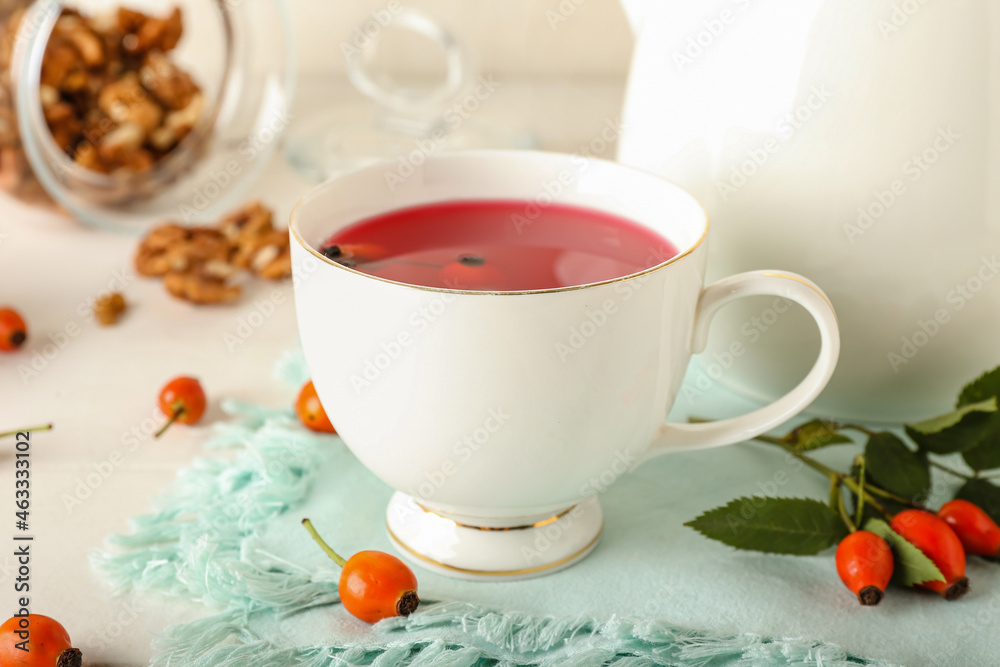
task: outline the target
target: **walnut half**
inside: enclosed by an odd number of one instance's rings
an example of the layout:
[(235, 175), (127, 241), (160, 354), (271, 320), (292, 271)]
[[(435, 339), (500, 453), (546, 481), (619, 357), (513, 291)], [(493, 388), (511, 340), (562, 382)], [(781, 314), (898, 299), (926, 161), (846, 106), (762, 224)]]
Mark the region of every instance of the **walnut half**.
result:
[(166, 290), (175, 297), (199, 304), (221, 303), (235, 300), (241, 295), (240, 287), (229, 282), (241, 272), (248, 271), (264, 279), (277, 280), (291, 276), (291, 256), (288, 232), (273, 228), (273, 211), (255, 201), (225, 215), (215, 226), (185, 227), (175, 223), (167, 223), (151, 230), (139, 244), (135, 258), (136, 269), (142, 276), (163, 276)]
[(216, 278), (197, 270), (185, 272), (168, 272), (164, 277), (164, 285), (169, 293), (178, 298), (194, 303), (204, 305), (231, 302), (239, 298), (242, 290), (237, 286), (228, 285), (225, 280)]

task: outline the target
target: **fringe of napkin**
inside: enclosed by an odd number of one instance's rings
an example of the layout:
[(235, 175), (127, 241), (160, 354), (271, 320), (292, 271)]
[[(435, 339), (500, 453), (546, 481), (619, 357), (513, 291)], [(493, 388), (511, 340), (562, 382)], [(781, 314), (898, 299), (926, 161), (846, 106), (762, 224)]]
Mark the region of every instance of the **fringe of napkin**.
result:
[[(798, 639), (771, 639), (749, 634), (732, 636), (682, 630), (658, 621), (631, 622), (614, 617), (610, 620), (542, 618), (519, 613), (491, 611), (463, 603), (434, 603), (407, 618), (388, 619), (375, 626), (384, 642), (362, 646), (311, 645), (291, 648), (278, 646), (255, 635), (251, 629), (253, 619), (268, 615), (272, 622), (314, 607), (338, 604), (337, 572), (329, 568), (309, 570), (262, 550), (245, 548), (258, 527), (300, 504), (309, 496), (311, 483), (332, 440), (299, 427), (292, 410), (274, 410), (229, 400), (223, 410), (240, 420), (219, 425), (207, 449), (240, 448), (232, 460), (200, 459), (180, 473), (172, 488), (155, 502), (154, 512), (131, 520), (132, 534), (111, 536), (106, 543), (115, 549), (92, 554), (93, 567), (118, 591), (153, 591), (195, 599), (225, 609), (223, 613), (169, 628), (155, 643), (154, 667), (327, 667), (346, 664), (379, 667), (470, 667), (482, 665), (517, 665), (601, 667), (634, 667), (658, 665), (841, 667), (888, 664), (855, 658), (834, 645)], [(297, 387), (309, 376), (300, 354), (286, 354), (276, 367), (276, 375)]]
[[(660, 622), (631, 623), (617, 618), (606, 622), (532, 617), (524, 614), (494, 612), (464, 603), (437, 604), (406, 619), (390, 619), (377, 626), (391, 637), (376, 645), (350, 647), (321, 645), (281, 648), (254, 636), (246, 628), (244, 611), (235, 610), (173, 628), (158, 643), (161, 651), (152, 666), (184, 665), (188, 667), (331, 667), (335, 665), (358, 665), (378, 667), (470, 667), (484, 665), (536, 665), (540, 667), (634, 667), (657, 666), (789, 666), (856, 667), (860, 665), (887, 665), (851, 657), (835, 645), (797, 640), (771, 640), (754, 635), (720, 636), (679, 630)], [(450, 640), (424, 634), (427, 630), (459, 630), (461, 640)]]

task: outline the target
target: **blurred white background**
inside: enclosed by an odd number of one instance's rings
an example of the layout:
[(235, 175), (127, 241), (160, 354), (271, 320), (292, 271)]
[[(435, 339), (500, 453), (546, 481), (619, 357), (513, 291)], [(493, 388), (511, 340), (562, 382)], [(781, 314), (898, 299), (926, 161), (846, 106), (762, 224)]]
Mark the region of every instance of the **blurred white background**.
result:
[[(315, 124), (318, 117), (364, 101), (346, 80), (345, 51), (364, 44), (356, 30), (360, 26), (377, 27), (377, 21), (404, 6), (422, 12), (447, 29), (468, 52), (473, 68), (501, 85), (475, 109), (476, 121), (536, 138), (540, 149), (614, 158), (616, 141), (588, 145), (609, 126), (618, 127), (634, 41), (626, 15), (618, 0), (368, 0), (333, 2), (326, 0), (288, 0), (296, 39), (299, 77), (295, 119), (289, 133), (290, 141)], [(409, 85), (431, 86), (445, 77), (443, 51), (429, 39), (392, 26), (378, 32), (375, 69)]]
[[(475, 53), (482, 69), (495, 73), (532, 77), (587, 77), (625, 80), (633, 43), (624, 11), (617, 0), (436, 0), (409, 0), (400, 4), (425, 12), (445, 25)], [(298, 42), (299, 67), (303, 74), (344, 71), (339, 44), (351, 40), (354, 27), (368, 20), (374, 12), (387, 9), (390, 0), (289, 0)], [(389, 54), (400, 70), (426, 71), (438, 65), (432, 54), (425, 58), (413, 58), (410, 53)]]

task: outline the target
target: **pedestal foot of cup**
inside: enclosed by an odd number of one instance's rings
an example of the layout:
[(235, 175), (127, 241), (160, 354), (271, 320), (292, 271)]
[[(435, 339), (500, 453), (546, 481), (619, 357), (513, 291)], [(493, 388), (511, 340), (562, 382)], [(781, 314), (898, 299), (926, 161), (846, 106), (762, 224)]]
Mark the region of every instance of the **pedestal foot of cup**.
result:
[(512, 522), (509, 526), (496, 526), (494, 519), (485, 527), (471, 520), (459, 522), (441, 515), (419, 504), (410, 496), (396, 492), (390, 501), (387, 513), (387, 530), (392, 543), (406, 559), (419, 566), (443, 575), (461, 579), (487, 581), (523, 579), (552, 573), (570, 566), (582, 559), (596, 547), (603, 531), (603, 515), (599, 502), (592, 496), (549, 517), (527, 523)]

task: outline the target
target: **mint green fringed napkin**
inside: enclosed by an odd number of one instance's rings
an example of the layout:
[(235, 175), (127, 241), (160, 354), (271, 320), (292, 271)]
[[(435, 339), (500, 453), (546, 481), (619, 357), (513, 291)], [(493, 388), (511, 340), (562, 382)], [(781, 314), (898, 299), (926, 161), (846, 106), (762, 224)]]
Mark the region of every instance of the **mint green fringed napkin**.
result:
[[(207, 618), (171, 628), (156, 641), (153, 665), (185, 667), (325, 667), (335, 665), (470, 667), (476, 665), (606, 666), (685, 665), (713, 666), (988, 665), (1000, 662), (1000, 567), (971, 562), (972, 594), (952, 604), (932, 594), (893, 588), (879, 607), (861, 608), (838, 580), (831, 554), (804, 558), (740, 552), (707, 540), (681, 524), (706, 510), (738, 496), (756, 493), (823, 498), (826, 481), (767, 446), (748, 443), (723, 449), (663, 457), (626, 476), (601, 496), (607, 521), (603, 541), (591, 556), (568, 570), (525, 582), (474, 583), (451, 580), (417, 569), (421, 597), (431, 601), (407, 619), (390, 619), (372, 627), (353, 618), (338, 604), (338, 570), (316, 547), (299, 523), (307, 515), (342, 554), (370, 548), (392, 551), (384, 531), (384, 511), (391, 491), (362, 467), (336, 437), (312, 434), (298, 425), (291, 411), (230, 402), (224, 406), (233, 419), (219, 426), (207, 448), (236, 450), (231, 459), (197, 459), (158, 500), (154, 512), (132, 520), (133, 534), (109, 538), (110, 552), (95, 553), (94, 565), (118, 590), (153, 591), (200, 600), (209, 606)], [(744, 402), (715, 389), (710, 396), (681, 402), (674, 414), (722, 417), (750, 409)], [(298, 354), (290, 354), (280, 362), (277, 374), (297, 387), (308, 375)], [(843, 447), (821, 453), (830, 464), (846, 465), (855, 448)]]

